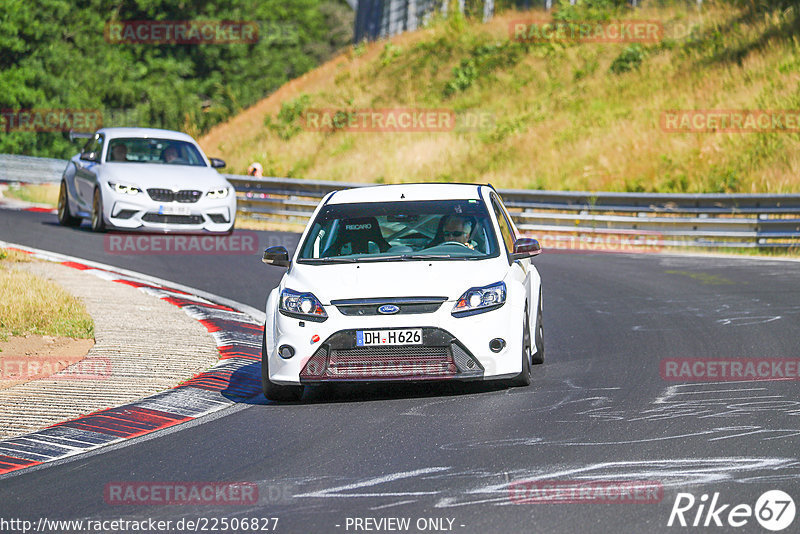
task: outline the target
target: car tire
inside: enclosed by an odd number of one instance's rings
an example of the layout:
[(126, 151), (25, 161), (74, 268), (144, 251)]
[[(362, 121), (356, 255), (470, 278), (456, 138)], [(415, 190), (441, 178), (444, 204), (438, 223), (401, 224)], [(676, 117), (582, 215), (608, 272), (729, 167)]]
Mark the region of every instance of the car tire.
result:
[(262, 337), (262, 360), (261, 364), (262, 378), (262, 390), (265, 398), (272, 401), (299, 401), (303, 394), (304, 386), (291, 386), (279, 385), (272, 383), (269, 379), (268, 356), (266, 345), (266, 330)]
[(545, 362), (545, 349), (544, 340), (542, 304), (541, 289), (539, 299), (537, 315), (537, 321), (535, 337), (536, 352), (532, 357), (532, 363), (537, 365)]
[(531, 374), (531, 357), (530, 353), (531, 345), (528, 313), (526, 309), (523, 326), (521, 360), (522, 358), (522, 369), (519, 375), (511, 380), (511, 387), (524, 387), (530, 385), (532, 379)]
[(107, 229), (103, 218), (103, 212), (102, 195), (98, 187), (94, 191), (91, 218), (91, 229), (95, 232), (103, 232)]
[(70, 211), (68, 193), (66, 182), (62, 180), (59, 193), (57, 208), (57, 216), (59, 224), (63, 226), (75, 227), (81, 225), (81, 218), (73, 216)]

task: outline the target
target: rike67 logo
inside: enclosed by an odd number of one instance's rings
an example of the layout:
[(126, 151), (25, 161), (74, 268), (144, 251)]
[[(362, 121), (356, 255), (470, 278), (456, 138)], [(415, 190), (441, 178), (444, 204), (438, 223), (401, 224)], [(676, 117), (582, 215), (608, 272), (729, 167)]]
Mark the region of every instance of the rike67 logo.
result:
[(744, 503), (733, 505), (721, 502), (719, 492), (715, 492), (709, 501), (709, 494), (703, 494), (698, 500), (692, 493), (677, 493), (670, 515), (667, 526), (696, 527), (724, 526), (733, 527), (741, 527), (747, 525), (755, 517), (756, 521), (764, 528), (771, 531), (782, 531), (792, 524), (796, 513), (795, 504), (791, 496), (780, 490), (771, 490), (762, 494), (756, 501), (754, 506)]

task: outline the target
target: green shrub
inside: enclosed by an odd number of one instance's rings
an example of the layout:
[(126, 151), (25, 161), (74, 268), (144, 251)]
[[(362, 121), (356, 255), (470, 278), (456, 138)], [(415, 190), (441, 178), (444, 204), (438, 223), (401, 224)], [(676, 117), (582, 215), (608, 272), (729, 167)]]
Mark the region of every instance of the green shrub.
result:
[(300, 132), (302, 126), (297, 122), (303, 115), (307, 108), (310, 101), (309, 96), (304, 94), (292, 101), (282, 103), (281, 109), (274, 119), (271, 116), (267, 115), (264, 122), (266, 127), (277, 135), (280, 139), (285, 141), (290, 139)]
[(644, 60), (647, 56), (647, 50), (638, 43), (634, 43), (624, 49), (612, 63), (609, 69), (613, 74), (621, 74), (639, 68)]
[(387, 66), (396, 58), (402, 53), (402, 48), (397, 46), (390, 42), (385, 44), (384, 48), (381, 53), (379, 61), (382, 66)]
[(466, 58), (461, 60), (461, 64), (453, 69), (453, 79), (446, 83), (444, 92), (446, 96), (451, 96), (455, 93), (468, 89), (478, 77), (478, 72), (473, 58)]
[(569, 0), (559, 0), (559, 4), (553, 17), (554, 20), (563, 21), (609, 20), (613, 18), (618, 17), (628, 4), (627, 0), (579, 0), (572, 6)]

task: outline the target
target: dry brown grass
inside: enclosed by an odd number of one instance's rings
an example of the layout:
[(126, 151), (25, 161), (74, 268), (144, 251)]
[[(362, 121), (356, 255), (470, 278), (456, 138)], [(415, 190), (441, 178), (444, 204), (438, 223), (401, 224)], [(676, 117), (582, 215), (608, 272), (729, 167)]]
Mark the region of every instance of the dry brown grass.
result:
[[(424, 30), (368, 45), (362, 52), (356, 48), (296, 80), (201, 139), (207, 152), (226, 158), (235, 172), (242, 172), (252, 160), (263, 162), (266, 175), (377, 183), (420, 181), (463, 181), (490, 182), (499, 187), (586, 190), (681, 192), (800, 192), (800, 136), (796, 133), (760, 134), (675, 134), (660, 129), (660, 112), (670, 109), (800, 109), (800, 41), (775, 37), (760, 48), (752, 45), (779, 25), (781, 15), (777, 13), (731, 25), (742, 13), (711, 5), (702, 13), (683, 7), (637, 10), (635, 18), (663, 20), (674, 46), (650, 46), (640, 69), (617, 75), (608, 69), (627, 44), (590, 44), (531, 48), (518, 62), (504, 65), (477, 79), (473, 86), (449, 98), (441, 89), (453, 75), (453, 70), (479, 44), (499, 44), (508, 39), (508, 22), (529, 16), (509, 12), (486, 25), (470, 22), (462, 30), (444, 21)], [(268, 115), (274, 120), (283, 105), (303, 95), (308, 95), (310, 107), (359, 108), (408, 107), (482, 110), (495, 114), (495, 127), (479, 132), (411, 133), (301, 132), (284, 140), (263, 124)], [(696, 48), (688, 43), (684, 29), (694, 27), (705, 36)], [(749, 47), (753, 48), (734, 61), (725, 54)], [(393, 58), (385, 59), (386, 47), (400, 52)]]
[(0, 249), (0, 339), (6, 339), (10, 336), (39, 335), (59, 336), (77, 338), (93, 338), (93, 322), (82, 303), (58, 285), (21, 270), (13, 268), (13, 263), (30, 261), (26, 254), (11, 250)]
[(4, 196), (38, 204), (42, 204), (55, 207), (57, 204), (59, 192), (59, 184), (48, 184), (34, 185), (13, 186), (15, 185), (10, 186), (1, 192)]

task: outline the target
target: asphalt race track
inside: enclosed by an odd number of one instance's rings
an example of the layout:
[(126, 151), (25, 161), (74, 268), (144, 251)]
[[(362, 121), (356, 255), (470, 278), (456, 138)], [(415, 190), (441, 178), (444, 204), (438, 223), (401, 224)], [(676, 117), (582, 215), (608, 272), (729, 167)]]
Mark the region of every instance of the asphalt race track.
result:
[[(800, 503), (800, 405), (797, 380), (678, 382), (661, 378), (661, 360), (673, 358), (800, 358), (800, 262), (659, 255), (546, 253), (535, 260), (544, 280), (547, 363), (536, 367), (531, 387), (511, 389), (475, 384), (326, 387), (312, 390), (297, 404), (272, 404), (259, 397), (216, 416), (107, 449), (0, 479), (0, 517), (27, 519), (124, 519), (279, 518), (275, 532), (363, 532), (378, 525), (365, 519), (410, 518), (409, 532), (666, 532), (683, 531), (768, 532), (751, 516), (740, 529), (728, 525), (730, 509), (742, 503), (754, 508), (764, 491), (780, 489)], [(260, 264), (258, 254), (226, 256), (112, 255), (104, 253), (104, 236), (57, 226), (55, 215), (0, 210), (0, 239), (118, 266), (194, 287), (261, 309), (283, 271)], [(230, 506), (110, 505), (103, 500), (106, 484), (122, 481), (162, 482), (179, 481), (250, 482), (259, 485), (259, 504)], [(657, 502), (521, 503), (513, 482), (574, 481), (654, 481), (661, 485)], [(698, 503), (684, 515), (691, 526), (703, 495), (706, 509), (716, 493), (722, 528), (703, 510), (698, 528), (666, 527), (678, 493), (691, 493)], [(290, 234), (259, 232), (260, 247), (297, 239)], [(797, 531), (798, 518), (785, 532)]]

